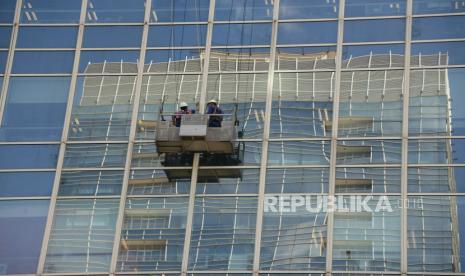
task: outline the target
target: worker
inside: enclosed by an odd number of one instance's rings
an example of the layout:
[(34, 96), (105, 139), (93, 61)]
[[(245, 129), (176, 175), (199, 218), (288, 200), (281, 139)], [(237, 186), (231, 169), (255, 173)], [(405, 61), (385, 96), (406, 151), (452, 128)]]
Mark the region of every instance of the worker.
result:
[[(219, 108), (216, 100), (212, 99), (207, 103), (207, 114), (223, 114), (223, 111)], [(208, 126), (211, 127), (221, 127), (223, 116), (216, 116), (210, 115), (209, 117)]]
[(195, 112), (195, 110), (189, 109), (188, 104), (185, 102), (181, 102), (179, 106), (180, 110), (175, 113), (176, 114), (172, 116), (172, 122), (176, 127), (180, 127), (181, 123), (182, 116), (186, 114), (194, 114)]

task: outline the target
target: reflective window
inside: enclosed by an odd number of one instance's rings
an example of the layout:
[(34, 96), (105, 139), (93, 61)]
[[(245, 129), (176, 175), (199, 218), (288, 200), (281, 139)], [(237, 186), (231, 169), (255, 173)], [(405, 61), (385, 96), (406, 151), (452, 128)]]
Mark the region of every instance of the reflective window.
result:
[(406, 0), (380, 0), (376, 1), (370, 0), (347, 0), (345, 3), (345, 17), (353, 17), (376, 16), (388, 16), (405, 15), (406, 9)]
[(197, 194), (235, 194), (258, 193), (259, 171), (258, 169), (243, 169), (224, 168), (220, 169), (200, 169), (198, 172), (196, 191)]
[(461, 196), (412, 196), (408, 198), (408, 267), (409, 271), (441, 271), (441, 273), (452, 272), (463, 272), (463, 268), (459, 263), (465, 258), (463, 240), (459, 238), (465, 234), (464, 225), (465, 198)]
[(78, 196), (93, 195), (97, 196), (104, 195), (119, 195), (123, 181), (123, 171), (64, 171), (61, 176), (58, 196)]
[(81, 51), (79, 71), (81, 73), (122, 73), (120, 74), (129, 73), (137, 73), (138, 62), (139, 58), (139, 51)]
[(208, 20), (209, 6), (209, 0), (152, 0), (152, 5), (151, 22), (191, 22), (206, 21)]
[(70, 82), (70, 79), (66, 77), (11, 77), (9, 85), (9, 89), (2, 124), (0, 130), (0, 140), (7, 141), (41, 141), (58, 140), (61, 138)]
[(210, 56), (209, 68), (209, 72), (215, 72), (219, 71), (223, 72), (256, 71), (264, 71), (269, 69), (269, 62), (270, 48), (257, 48), (216, 48), (212, 49)]
[(336, 172), (335, 189), (335, 193), (400, 193), (400, 181), (401, 172), (400, 168), (354, 168), (347, 167), (343, 168), (337, 168)]
[(262, 20), (271, 19), (273, 14), (273, 4), (271, 1), (255, 0), (217, 0), (215, 3), (215, 20), (220, 21), (234, 21), (257, 20)]
[(189, 193), (190, 186), (192, 175), (192, 169), (186, 169), (144, 170), (132, 170), (130, 176), (128, 183), (128, 195), (152, 195), (157, 194), (159, 195), (164, 194), (168, 195), (177, 194), (185, 194)]
[(50, 196), (54, 180), (55, 174), (52, 172), (6, 172), (4, 173), (0, 173), (0, 197), (9, 197), (32, 196)]
[(263, 222), (260, 263), (260, 268), (264, 270), (325, 270), (327, 235), (326, 214), (322, 208), (318, 208), (316, 196), (307, 197), (309, 206), (296, 206), (293, 212), (290, 208), (286, 208), (291, 212), (282, 211), (286, 209), (283, 205), (273, 204), (273, 200), (278, 202), (278, 197), (268, 197), (266, 198)]
[(44, 271), (48, 273), (89, 272), (108, 272), (111, 259), (116, 222), (119, 204), (119, 200), (115, 199), (74, 199), (72, 200), (58, 200), (56, 204), (54, 216), (46, 258)]
[(79, 21), (81, 6), (81, 1), (71, 0), (25, 0), (22, 4), (20, 23), (25, 23), (36, 24), (47, 23), (78, 23)]
[(413, 0), (413, 14), (426, 14), (447, 13), (452, 13), (465, 12), (465, 6), (463, 0)]
[(87, 48), (108, 48), (131, 47), (139, 47), (141, 42), (142, 32), (143, 27), (139, 26), (106, 26), (102, 27), (88, 26), (85, 29), (84, 34), (83, 43), (82, 47)]
[(200, 49), (183, 49), (181, 50), (150, 50), (146, 52), (144, 72), (158, 73), (165, 72), (198, 72), (202, 71), (203, 61), (203, 56), (200, 54), (204, 51)]
[(147, 47), (165, 47), (198, 46), (205, 46), (206, 40), (207, 25), (156, 25), (154, 26), (150, 26), (148, 36)]
[(145, 9), (144, 8), (144, 0), (133, 0), (129, 1), (125, 0), (92, 0), (88, 2), (87, 7), (86, 18), (86, 22), (93, 23), (121, 22), (143, 22), (144, 20)]
[(388, 70), (384, 71), (364, 71), (342, 72), (341, 78), (340, 107), (340, 112), (338, 122), (338, 136), (357, 136), (361, 137), (372, 136), (400, 136), (402, 127), (402, 96), (403, 74), (402, 70)]
[(11, 27), (0, 27), (0, 48), (4, 48), (7, 49), (11, 46), (10, 45)]
[(461, 192), (465, 191), (465, 167), (410, 167), (408, 171), (408, 192), (431, 193), (429, 192), (450, 193)]
[(76, 47), (77, 31), (79, 30), (75, 27), (20, 27), (18, 37), (16, 43), (16, 48), (72, 48)]
[(226, 46), (235, 45), (239, 46), (244, 45), (269, 45), (271, 42), (271, 24), (259, 24), (214, 24), (213, 28), (212, 45), (215, 46)]
[(343, 68), (347, 69), (357, 68), (361, 68), (404, 67), (404, 52), (405, 44), (387, 44), (385, 45), (375, 45), (347, 46), (343, 46)]
[(30, 51), (16, 51), (14, 55), (13, 65), (12, 69), (12, 73), (23, 74), (31, 74), (35, 73), (40, 74), (63, 73), (71, 73), (73, 65), (74, 59), (74, 51), (38, 51), (34, 52)]
[(277, 44), (295, 44), (336, 43), (337, 37), (337, 22), (330, 21), (332, 22), (310, 22), (288, 23), (279, 23), (278, 27), (278, 31)]
[(64, 168), (75, 168), (98, 167), (124, 167), (126, 156), (127, 144), (67, 144), (64, 160)]
[(414, 67), (428, 66), (435, 65), (454, 65), (465, 64), (465, 53), (463, 50), (465, 46), (465, 42), (441, 42), (439, 43), (412, 43), (412, 50), (411, 65)]
[(188, 199), (184, 197), (180, 198), (135, 198), (127, 200), (124, 215), (124, 219), (122, 227), (120, 247), (117, 268), (120, 271), (141, 271), (180, 270), (182, 261), (185, 233)]
[[(344, 42), (368, 42), (391, 41), (401, 41), (405, 40), (405, 19), (377, 19), (375, 20), (352, 20), (344, 22)], [(380, 30), (384, 30), (381, 33)]]
[(316, 0), (311, 1), (305, 0), (281, 0), (279, 6), (279, 19), (300, 19), (323, 18), (337, 18), (338, 14), (339, 4), (339, 0)]
[[(3, 75), (5, 71), (7, 59), (8, 57), (8, 52), (6, 51), (0, 51), (0, 74)], [(1, 85), (0, 88), (1, 90)], [(1, 80), (3, 80), (2, 78)]]
[(357, 200), (363, 200), (366, 204), (357, 208), (349, 207), (349, 210), (355, 209), (357, 210), (347, 212), (338, 210), (334, 213), (333, 270), (368, 271), (398, 271), (400, 268), (401, 222), (400, 209), (399, 205), (400, 197), (375, 196), (357, 197), (356, 196), (338, 196), (335, 200), (344, 200), (350, 202), (346, 205), (349, 206), (353, 202), (361, 202)]
[(257, 201), (256, 197), (203, 197), (195, 199), (195, 204), (189, 258), (189, 270), (252, 270), (252, 265), (255, 240), (255, 233)]
[[(172, 155), (158, 154), (157, 152), (155, 143), (151, 142), (152, 143), (136, 143), (133, 148), (131, 166), (134, 167), (161, 167), (165, 160), (169, 158)], [(190, 162), (190, 167), (192, 164), (192, 156), (183, 158), (188, 163)], [(147, 127), (147, 121), (140, 122), (137, 124), (141, 127)], [(189, 166), (189, 165), (184, 164), (181, 166)], [(154, 131), (154, 128), (151, 129)]]
[(337, 150), (337, 164), (378, 164), (387, 163), (400, 164), (401, 160), (401, 140), (348, 140), (346, 141), (338, 141)]
[(328, 192), (329, 180), (329, 168), (286, 168), (284, 169), (268, 169), (267, 171), (265, 191), (267, 193), (323, 193)]
[(17, 200), (15, 201), (0, 201), (0, 225), (2, 225), (0, 232), (0, 244), (2, 249), (0, 252), (0, 263), (2, 263), (2, 274), (19, 274), (36, 273), (43, 237), (48, 211), (49, 200)]
[(78, 79), (71, 118), (69, 134), (69, 140), (81, 141), (84, 140), (128, 140), (132, 110), (132, 103), (135, 90), (136, 76), (86, 76)]
[(461, 27), (465, 25), (465, 16), (450, 16), (446, 17), (434, 17), (414, 18), (412, 25), (412, 39), (415, 40), (440, 39), (465, 38), (465, 29)]
[(319, 47), (283, 47), (277, 48), (277, 51), (275, 65), (275, 69), (280, 70), (301, 70), (324, 69), (335, 69), (336, 46), (321, 46)]
[(280, 142), (270, 142), (268, 150), (268, 164), (273, 165), (302, 165), (306, 164), (319, 165), (329, 165), (331, 147), (331, 143), (328, 141), (284, 141)]
[(444, 164), (461, 163), (465, 163), (465, 140), (461, 139), (427, 139), (413, 140), (413, 139), (409, 141), (409, 152), (408, 156), (409, 160), (409, 163), (416, 164)]
[(0, 145), (0, 169), (15, 169), (38, 168), (55, 168), (58, 155), (58, 151), (59, 147), (56, 145)]
[(16, 4), (16, 0), (4, 0), (0, 2), (0, 23), (13, 23), (14, 16)]
[(332, 97), (335, 89), (334, 80), (334, 72), (318, 72), (314, 73), (281, 73), (275, 74), (275, 79), (273, 85), (273, 98), (270, 128), (270, 138), (317, 137), (328, 136), (331, 132), (331, 128), (326, 126), (332, 121)]

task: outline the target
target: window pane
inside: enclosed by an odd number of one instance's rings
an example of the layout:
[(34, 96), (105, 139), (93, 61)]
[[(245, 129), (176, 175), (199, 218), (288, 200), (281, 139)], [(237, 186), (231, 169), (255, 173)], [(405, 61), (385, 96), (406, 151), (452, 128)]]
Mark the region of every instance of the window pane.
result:
[(56, 145), (0, 145), (0, 169), (15, 169), (38, 168), (55, 168), (58, 152), (59, 147)]
[(279, 7), (279, 19), (302, 19), (325, 18), (337, 18), (338, 14), (339, 4), (339, 0), (315, 0), (311, 1), (305, 0), (281, 0)]
[(465, 167), (412, 167), (408, 169), (408, 192), (431, 193), (435, 192), (442, 193), (446, 193), (465, 192)]
[(79, 200), (58, 200), (56, 204), (55, 211), (47, 253), (44, 271), (48, 273), (87, 272), (108, 272), (111, 259), (116, 222), (119, 204), (119, 200), (115, 199), (85, 199)]
[(442, 42), (440, 43), (412, 43), (412, 52), (411, 65), (414, 67), (430, 66), (439, 65), (454, 65), (465, 64), (465, 53), (463, 50), (465, 46), (465, 42)]
[(414, 18), (412, 25), (412, 40), (442, 39), (465, 38), (465, 30), (463, 27), (465, 24), (465, 16), (450, 16), (446, 17), (436, 17)]
[(126, 204), (124, 218), (121, 235), (121, 247), (119, 254), (117, 268), (118, 271), (141, 271), (180, 270), (182, 261), (185, 234), (188, 199), (184, 197), (180, 198), (149, 198), (127, 199)]
[(62, 132), (70, 82), (70, 79), (66, 77), (12, 77), (10, 81), (8, 95), (6, 103), (4, 115), (0, 131), (0, 140), (7, 141), (41, 141), (60, 140)]
[(154, 26), (150, 26), (149, 30), (148, 39), (148, 47), (154, 47), (195, 46), (205, 46), (206, 40), (207, 25), (158, 25)]
[(237, 46), (248, 45), (269, 45), (271, 42), (271, 24), (214, 24), (213, 29), (212, 46), (228, 46), (233, 45)]
[(13, 23), (14, 16), (16, 4), (16, 0), (2, 0), (0, 3), (0, 23)]
[[(401, 41), (405, 40), (405, 19), (378, 19), (376, 20), (352, 20), (344, 22), (344, 42), (367, 42), (390, 41)], [(379, 30), (383, 30), (382, 32)]]
[(0, 201), (0, 224), (1, 226), (0, 245), (2, 249), (0, 252), (0, 263), (2, 263), (2, 274), (19, 274), (36, 273), (48, 211), (49, 200), (20, 200), (18, 201)]
[(4, 48), (7, 49), (11, 46), (10, 45), (11, 27), (0, 27), (0, 48)]
[(152, 7), (151, 22), (191, 22), (206, 21), (208, 20), (209, 6), (209, 0), (152, 0)]
[(319, 47), (283, 47), (277, 48), (277, 51), (275, 65), (275, 69), (282, 70), (301, 70), (324, 69), (335, 69), (336, 46), (321, 46)]
[(447, 13), (454, 13), (465, 12), (465, 7), (460, 0), (413, 0), (413, 14), (426, 14)]
[(217, 0), (215, 4), (215, 20), (220, 21), (234, 21), (257, 20), (262, 20), (271, 19), (273, 14), (273, 5), (271, 1), (255, 0)]
[(136, 76), (86, 76), (78, 79), (71, 118), (69, 134), (69, 140), (79, 141), (88, 140), (128, 140), (132, 110), (132, 103), (135, 90)]
[(79, 21), (81, 6), (81, 0), (75, 1), (77, 0), (24, 0), (22, 6), (20, 23), (78, 23)]
[(270, 142), (268, 150), (269, 154), (268, 159), (268, 165), (329, 165), (331, 145), (330, 141), (283, 141), (281, 142)]
[(335, 189), (336, 193), (400, 193), (400, 179), (401, 173), (400, 168), (350, 168), (337, 168), (336, 172)]
[(58, 196), (80, 196), (93, 195), (97, 196), (106, 195), (119, 195), (120, 193), (123, 180), (123, 171), (64, 171), (61, 176)]
[(380, 0), (376, 1), (370, 0), (346, 0), (345, 15), (347, 17), (379, 16), (388, 16), (405, 15), (406, 7), (406, 0)]
[(267, 171), (265, 191), (267, 193), (327, 193), (329, 184), (329, 168), (287, 168), (283, 169), (268, 169)]
[(363, 68), (404, 67), (404, 54), (405, 44), (387, 44), (384, 45), (343, 46), (343, 68), (347, 69), (358, 68)]
[(251, 270), (252, 266), (255, 237), (256, 214), (257, 202), (256, 197), (204, 197), (195, 199), (195, 205), (189, 259), (189, 270)]
[(58, 73), (71, 73), (73, 65), (74, 59), (74, 51), (59, 51), (55, 52), (49, 51), (40, 51), (36, 52), (28, 51), (16, 51), (14, 56), (12, 72), (18, 74), (31, 74), (35, 73), (39, 74)]
[(88, 2), (86, 17), (86, 22), (93, 23), (121, 22), (144, 22), (144, 0), (133, 0), (129, 1), (125, 0), (92, 0)]
[(186, 50), (150, 50), (146, 52), (145, 61), (145, 65), (144, 72), (159, 72), (157, 73), (166, 72), (198, 72), (202, 71), (203, 61), (204, 57), (201, 53), (205, 50), (201, 49), (188, 49)]
[(337, 22), (304, 22), (302, 23), (279, 23), (278, 28), (278, 33), (277, 44), (302, 44), (325, 43), (336, 43), (337, 37)]
[(225, 49), (218, 48), (214, 48), (210, 55), (209, 72), (227, 71), (228, 72), (251, 71), (261, 71), (268, 70), (269, 66), (269, 62), (270, 48), (223, 48)]
[(401, 160), (401, 140), (348, 140), (346, 141), (339, 141), (337, 147), (337, 164), (381, 164), (385, 163), (400, 164)]
[(115, 26), (93, 27), (87, 26), (85, 29), (83, 41), (83, 48), (108, 48), (131, 47), (139, 47), (141, 42), (142, 30), (142, 26)]
[(20, 27), (18, 36), (16, 44), (16, 47), (21, 48), (76, 48), (77, 31), (78, 29), (74, 27)]
[(190, 169), (154, 170), (132, 170), (129, 181), (128, 194), (131, 195), (151, 195), (155, 194), (164, 195), (185, 194), (189, 193), (192, 174), (192, 170)]
[(409, 141), (409, 163), (414, 164), (446, 164), (465, 163), (465, 139), (425, 139), (413, 140), (413, 139)]
[[(0, 51), (0, 74), (3, 75), (5, 71), (7, 59), (8, 57), (8, 52), (6, 51)], [(1, 85), (0, 88), (1, 90)], [(2, 78), (1, 80), (3, 80)]]
[(8, 172), (4, 173), (0, 173), (0, 197), (9, 197), (32, 196), (50, 196), (54, 179), (55, 173), (51, 172), (22, 172), (18, 173), (14, 172)]
[(126, 158), (127, 144), (67, 144), (64, 160), (64, 168), (76, 168), (99, 167), (124, 167)]
[(238, 169), (226, 168), (224, 169), (200, 169), (198, 172), (197, 194), (233, 194), (256, 193), (258, 192), (258, 186), (259, 170), (255, 169)]
[(79, 73), (120, 73), (122, 74), (127, 73), (137, 73), (138, 62), (139, 58), (139, 51), (81, 51)]

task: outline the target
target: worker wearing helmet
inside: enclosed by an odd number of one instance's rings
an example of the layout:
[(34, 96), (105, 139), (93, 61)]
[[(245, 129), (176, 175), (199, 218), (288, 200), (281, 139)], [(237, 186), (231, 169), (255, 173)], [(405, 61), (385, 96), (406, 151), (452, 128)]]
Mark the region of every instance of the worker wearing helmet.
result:
[[(223, 111), (219, 108), (216, 100), (212, 99), (208, 102), (207, 106), (207, 110), (206, 113), (209, 114), (223, 114)], [(214, 116), (210, 115), (209, 117), (209, 121), (208, 126), (211, 127), (221, 127), (223, 116)]]
[(181, 123), (182, 116), (185, 114), (191, 114), (195, 113), (195, 111), (191, 109), (189, 109), (188, 104), (185, 102), (181, 102), (179, 105), (180, 110), (176, 112), (176, 114), (172, 116), (172, 121), (174, 126), (175, 125), (176, 127), (180, 127)]

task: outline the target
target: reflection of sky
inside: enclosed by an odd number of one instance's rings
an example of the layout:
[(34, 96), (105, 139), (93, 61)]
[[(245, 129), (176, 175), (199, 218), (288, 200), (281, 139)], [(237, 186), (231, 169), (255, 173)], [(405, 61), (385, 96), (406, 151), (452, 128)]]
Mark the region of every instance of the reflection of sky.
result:
[[(465, 135), (465, 126), (464, 128), (465, 120), (465, 110), (464, 106), (465, 100), (465, 69), (462, 68), (458, 69), (448, 69), (448, 73), (450, 90), (452, 99), (451, 105), (452, 111), (452, 124), (454, 132), (453, 135)], [(465, 153), (465, 150), (460, 152)]]
[(347, 59), (351, 57), (368, 56), (371, 52), (373, 55), (384, 54), (390, 54), (388, 53), (403, 55), (404, 53), (404, 44), (389, 44), (385, 45), (379, 45), (357, 46), (343, 46), (343, 59)]

